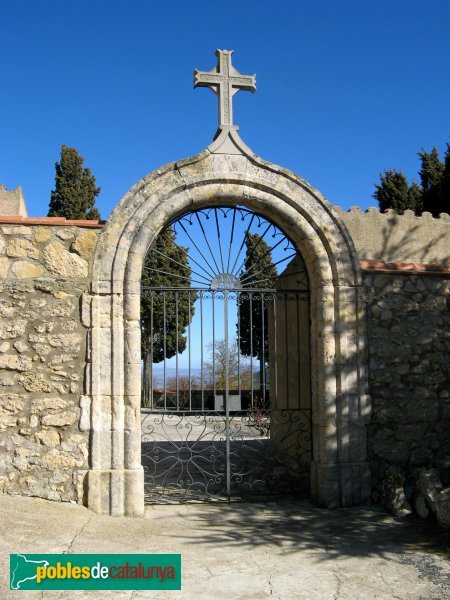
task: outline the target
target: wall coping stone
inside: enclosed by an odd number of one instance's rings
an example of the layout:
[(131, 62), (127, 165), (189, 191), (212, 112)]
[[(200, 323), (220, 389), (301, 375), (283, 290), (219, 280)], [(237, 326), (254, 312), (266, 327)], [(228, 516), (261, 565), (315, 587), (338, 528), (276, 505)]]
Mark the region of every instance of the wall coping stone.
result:
[(382, 273), (389, 273), (409, 275), (413, 274), (422, 275), (435, 275), (450, 276), (450, 265), (433, 263), (396, 262), (389, 262), (373, 260), (361, 260), (360, 265), (362, 270), (367, 272)]
[(16, 216), (0, 215), (0, 224), (36, 225), (59, 226), (67, 227), (68, 226), (80, 227), (103, 228), (105, 221), (93, 220), (68, 220), (64, 217), (24, 217)]
[(412, 220), (416, 221), (421, 220), (430, 221), (435, 220), (450, 221), (450, 213), (440, 213), (438, 217), (434, 217), (430, 212), (424, 211), (421, 215), (417, 215), (410, 209), (405, 210), (403, 214), (398, 214), (394, 209), (387, 209), (382, 212), (377, 207), (369, 207), (365, 210), (358, 206), (353, 206), (349, 209), (346, 210), (338, 205), (334, 205), (334, 208), (344, 214), (350, 214), (358, 217), (365, 216), (369, 219), (373, 215), (379, 216), (381, 220), (386, 220), (393, 217), (397, 219), (406, 220)]

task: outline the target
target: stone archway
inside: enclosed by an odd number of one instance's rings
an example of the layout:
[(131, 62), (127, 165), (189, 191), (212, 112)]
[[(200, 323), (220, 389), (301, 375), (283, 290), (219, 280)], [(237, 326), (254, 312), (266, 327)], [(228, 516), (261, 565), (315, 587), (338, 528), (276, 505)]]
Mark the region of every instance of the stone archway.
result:
[(206, 206), (242, 204), (271, 219), (301, 248), (311, 283), (311, 319), (313, 456), (311, 478), (311, 493), (314, 500), (324, 506), (346, 506), (362, 502), (370, 496), (370, 472), (366, 451), (366, 430), (370, 409), (366, 383), (365, 318), (359, 262), (349, 234), (330, 204), (315, 190), (291, 172), (257, 158), (233, 132), (229, 132), (225, 144), (216, 142), (195, 157), (167, 165), (144, 178), (125, 195), (112, 214), (100, 236), (95, 256), (92, 288), (83, 305), (83, 320), (89, 329), (86, 394), (90, 399), (91, 442), (90, 447), (90, 467), (86, 482), (87, 505), (95, 512), (114, 515), (142, 515), (144, 508), (144, 480), (141, 462), (140, 397), (141, 390), (140, 339), (140, 283), (143, 260), (149, 247), (162, 229), (173, 219), (187, 211)]

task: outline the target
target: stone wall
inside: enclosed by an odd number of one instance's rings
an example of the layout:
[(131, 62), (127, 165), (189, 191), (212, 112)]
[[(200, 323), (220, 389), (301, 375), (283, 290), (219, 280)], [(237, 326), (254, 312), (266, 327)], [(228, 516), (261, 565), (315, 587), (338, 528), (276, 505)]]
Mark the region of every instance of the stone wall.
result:
[(38, 496), (55, 500), (72, 501), (77, 499), (77, 470), (87, 467), (88, 451), (87, 433), (79, 429), (80, 403), (83, 394), (86, 344), (86, 331), (80, 321), (80, 300), (90, 283), (91, 259), (97, 236), (96, 225), (92, 222), (76, 227), (63, 219), (27, 219), (21, 224), (0, 224), (0, 490), (9, 493)]
[[(0, 491), (66, 501), (80, 499), (81, 479), (88, 465), (88, 432), (91, 425), (87, 410), (90, 401), (83, 395), (87, 357), (86, 332), (80, 318), (83, 295), (89, 288), (92, 278), (92, 255), (101, 226), (93, 222), (72, 222), (61, 219), (26, 219), (2, 217), (0, 223)], [(431, 219), (407, 214), (401, 217), (353, 209), (340, 215), (350, 231), (364, 269), (363, 277), (367, 306), (369, 392), (372, 400), (372, 417), (368, 432), (374, 487), (378, 488), (386, 466), (394, 463), (409, 472), (419, 466), (435, 466), (440, 472), (446, 485), (450, 485), (450, 271), (450, 217)], [(438, 275), (410, 262), (437, 263), (442, 272)], [(383, 261), (405, 261), (404, 265), (385, 265)]]
[(364, 282), (367, 298), (367, 326), (369, 358), (369, 391), (372, 402), (372, 419), (369, 428), (369, 451), (372, 464), (374, 489), (378, 488), (387, 465), (397, 465), (410, 474), (419, 466), (436, 467), (440, 473), (445, 485), (450, 485), (450, 276), (365, 273)]
[(410, 209), (402, 215), (398, 215), (392, 209), (381, 214), (377, 208), (370, 208), (364, 212), (359, 208), (355, 207), (346, 212), (339, 208), (335, 207), (346, 226), (353, 240), (361, 260), (378, 260), (387, 262), (400, 261), (419, 263), (433, 263), (450, 264), (450, 215), (442, 214), (437, 219), (427, 212), (418, 218)]
[(27, 217), (28, 215), (23, 195), (22, 188), (19, 186), (14, 190), (9, 191), (3, 184), (0, 184), (0, 215), (17, 215), (23, 217)]

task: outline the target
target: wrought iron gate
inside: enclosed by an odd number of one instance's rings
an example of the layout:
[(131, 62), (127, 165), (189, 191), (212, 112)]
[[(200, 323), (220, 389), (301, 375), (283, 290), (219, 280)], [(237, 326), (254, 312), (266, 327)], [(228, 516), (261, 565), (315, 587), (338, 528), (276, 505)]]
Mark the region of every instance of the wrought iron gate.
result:
[[(218, 211), (233, 211), (231, 241), (235, 235), (236, 214), (254, 219), (255, 214), (240, 207), (229, 209), (209, 209), (216, 220), (220, 258), (214, 260), (213, 243), (205, 237), (212, 258), (203, 272), (209, 275), (208, 287), (142, 287), (141, 306), (146, 307), (147, 320), (142, 329), (146, 341), (143, 372), (142, 445), (146, 498), (149, 503), (197, 500), (225, 500), (257, 498), (307, 492), (309, 488), (309, 472), (311, 456), (311, 432), (309, 358), (309, 319), (307, 275), (301, 258), (295, 253), (288, 256), (292, 264), (277, 280), (279, 287), (296, 280), (297, 289), (281, 289), (249, 287), (255, 280), (264, 281), (264, 273), (252, 278), (230, 268), (231, 243), (225, 268), (221, 240), (224, 231), (219, 226)], [(153, 262), (149, 261), (146, 267), (155, 273), (169, 275), (167, 265), (162, 269), (155, 259), (164, 255), (177, 265), (174, 277), (181, 277), (187, 262), (154, 248)], [(209, 211), (197, 211), (171, 225), (170, 233), (180, 226), (198, 249), (198, 239), (186, 230), (194, 215), (205, 235), (201, 220)], [(199, 276), (201, 249), (194, 258), (190, 251), (179, 245), (189, 259), (189, 283)], [(261, 265), (252, 268), (256, 272)]]

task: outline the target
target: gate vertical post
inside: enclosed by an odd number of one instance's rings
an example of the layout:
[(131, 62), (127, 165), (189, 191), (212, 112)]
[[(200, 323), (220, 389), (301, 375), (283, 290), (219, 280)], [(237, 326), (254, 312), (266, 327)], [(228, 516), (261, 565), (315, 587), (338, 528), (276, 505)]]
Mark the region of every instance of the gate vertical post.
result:
[(226, 476), (227, 496), (229, 500), (231, 495), (230, 468), (230, 439), (229, 416), (229, 355), (228, 322), (228, 290), (224, 290), (224, 330), (225, 352), (225, 396), (224, 400), (225, 408), (225, 422), (226, 444)]

